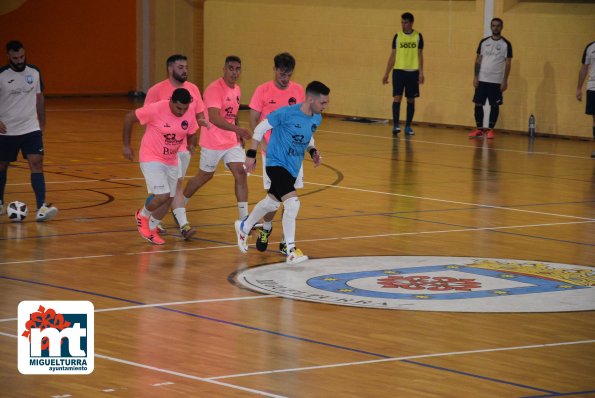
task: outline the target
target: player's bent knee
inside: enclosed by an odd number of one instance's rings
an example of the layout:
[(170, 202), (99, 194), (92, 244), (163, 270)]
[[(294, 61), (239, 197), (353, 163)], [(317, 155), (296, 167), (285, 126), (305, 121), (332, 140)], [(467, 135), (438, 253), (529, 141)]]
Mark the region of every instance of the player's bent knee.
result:
[(269, 196), (267, 195), (263, 201), (262, 200), (264, 210), (266, 210), (267, 214), (276, 212), (277, 210), (280, 206), (280, 202), (277, 201), (273, 199)]
[(286, 215), (292, 218), (296, 218), (298, 214), (300, 207), (300, 202), (298, 197), (292, 197), (287, 199), (283, 202), (284, 208), (284, 216)]

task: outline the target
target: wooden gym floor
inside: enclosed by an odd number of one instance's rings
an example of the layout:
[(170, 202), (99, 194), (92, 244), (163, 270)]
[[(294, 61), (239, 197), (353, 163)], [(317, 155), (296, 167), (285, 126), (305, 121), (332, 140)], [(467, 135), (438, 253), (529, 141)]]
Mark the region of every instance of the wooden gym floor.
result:
[[(595, 314), (591, 311), (522, 313), (474, 313), (369, 309), (293, 300), (255, 293), (236, 285), (232, 274), (248, 267), (284, 261), (276, 251), (239, 253), (232, 222), (237, 218), (232, 176), (220, 166), (215, 177), (188, 203), (189, 219), (199, 230), (197, 238), (185, 243), (178, 235), (169, 214), (164, 221), (170, 232), (163, 247), (152, 246), (138, 236), (133, 215), (148, 194), (138, 164), (126, 161), (121, 154), (121, 130), (124, 113), (135, 106), (124, 99), (48, 99), (45, 166), (49, 200), (61, 209), (55, 221), (10, 223), (4, 215), (0, 219), (0, 381), (2, 397), (503, 397), (595, 396)], [(529, 142), (525, 136), (498, 134), (493, 142), (467, 139), (468, 130), (417, 126), (415, 137), (393, 139), (387, 125), (351, 123), (327, 116), (315, 137), (325, 163), (320, 169), (305, 161), (305, 187), (300, 193), (302, 204), (297, 223), (297, 245), (312, 258), (372, 256), (431, 256), (509, 258), (595, 267), (595, 160), (590, 159), (593, 142), (544, 138)], [(87, 376), (22, 376), (17, 370), (17, 306), (21, 300), (90, 300), (95, 306), (95, 371)], [(34, 207), (27, 165), (21, 159), (9, 169), (6, 201), (21, 200)], [(249, 178), (251, 208), (264, 194), (259, 172)], [(282, 227), (277, 216), (271, 246), (276, 248)], [(196, 173), (198, 160), (194, 157), (188, 174)], [(136, 149), (141, 129), (135, 130)]]

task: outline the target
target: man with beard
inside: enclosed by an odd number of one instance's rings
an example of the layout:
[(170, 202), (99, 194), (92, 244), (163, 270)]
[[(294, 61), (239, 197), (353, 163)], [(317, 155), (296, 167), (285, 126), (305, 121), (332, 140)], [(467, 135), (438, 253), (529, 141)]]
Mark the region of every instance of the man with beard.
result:
[(247, 175), (244, 167), (245, 155), (243, 149), (243, 140), (249, 139), (251, 135), (249, 130), (238, 125), (238, 114), (241, 94), (240, 87), (236, 84), (241, 72), (241, 61), (239, 57), (231, 55), (226, 58), (223, 69), (223, 77), (212, 82), (204, 91), (204, 102), (207, 109), (208, 120), (211, 126), (201, 131), (199, 142), (201, 149), (199, 172), (189, 180), (184, 190), (184, 195), (186, 202), (196, 191), (213, 178), (215, 171), (221, 159), (233, 175), (235, 184), (235, 191), (240, 219), (244, 219), (248, 214), (248, 194)]
[[(475, 65), (473, 84), (475, 88), (475, 93), (473, 99), (475, 106), (474, 114), (477, 128), (468, 135), (471, 139), (484, 136), (489, 139), (494, 139), (494, 129), (499, 113), (499, 106), (503, 104), (503, 92), (507, 89), (509, 76), (511, 68), (512, 48), (511, 43), (500, 34), (503, 27), (503, 21), (499, 18), (493, 18), (491, 21), (491, 27), (492, 35), (481, 40), (478, 47)], [(484, 113), (483, 108), (487, 98), (490, 104), (489, 125), (488, 129), (483, 128)]]
[(5, 45), (8, 56), (8, 64), (0, 69), (0, 215), (4, 207), (4, 194), (7, 178), (7, 170), (10, 162), (17, 161), (19, 150), (27, 160), (31, 173), (31, 183), (37, 201), (36, 221), (46, 221), (54, 217), (59, 212), (57, 208), (45, 202), (46, 196), (46, 185), (43, 170), (43, 162), (44, 150), (41, 130), (45, 128), (45, 110), (43, 90), (44, 88), (39, 69), (26, 63), (26, 54), (23, 44), (13, 39)]
[[(141, 142), (139, 154), (140, 166), (146, 181), (148, 192), (153, 195), (152, 199), (136, 212), (135, 216), (138, 230), (143, 238), (156, 245), (161, 245), (166, 242), (159, 235), (157, 228), (173, 199), (178, 179), (178, 159), (177, 152), (187, 141), (187, 135), (195, 134), (198, 126), (194, 110), (190, 110), (192, 98), (188, 90), (181, 88), (174, 90), (169, 100), (160, 101), (146, 105), (127, 114), (124, 119), (122, 152), (125, 158), (134, 161), (134, 152), (131, 146), (131, 136), (133, 125), (137, 122), (147, 126)], [(186, 239), (185, 229), (182, 227), (182, 233)]]
[[(168, 78), (152, 86), (147, 92), (144, 104), (145, 106), (152, 103), (164, 100), (169, 100), (174, 90), (178, 88), (184, 88), (188, 90), (192, 98), (190, 106), (190, 110), (195, 113), (199, 125), (208, 126), (204, 114), (205, 107), (201, 96), (200, 91), (196, 85), (187, 81), (188, 75), (188, 64), (186, 55), (176, 54), (169, 57), (166, 62), (166, 66), (168, 74)], [(183, 236), (187, 240), (195, 234), (195, 229), (191, 227), (187, 219), (185, 204), (183, 198), (183, 181), (189, 165), (191, 156), (195, 151), (197, 143), (197, 134), (187, 135), (187, 144), (180, 147), (178, 153), (178, 180), (175, 194), (171, 206), (175, 220), (178, 225)], [(165, 229), (159, 224), (158, 229), (160, 233), (164, 233)], [(153, 195), (147, 197), (147, 203), (152, 199)]]

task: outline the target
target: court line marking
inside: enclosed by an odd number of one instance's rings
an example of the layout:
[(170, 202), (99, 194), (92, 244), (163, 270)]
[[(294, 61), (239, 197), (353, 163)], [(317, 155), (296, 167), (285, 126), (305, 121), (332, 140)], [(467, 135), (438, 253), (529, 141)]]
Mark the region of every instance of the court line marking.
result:
[[(548, 152), (532, 152), (528, 151), (499, 148), (485, 148), (492, 151), (497, 151), (518, 153), (530, 155), (542, 155), (574, 158), (583, 159), (591, 159), (587, 156), (583, 156), (560, 154)], [(381, 136), (358, 133), (343, 132), (328, 130), (316, 130), (319, 132), (324, 132), (333, 134), (348, 135), (359, 136), (367, 138), (376, 138), (394, 141), (395, 138), (388, 136)], [(473, 145), (456, 144), (421, 140), (415, 139), (411, 139), (411, 143), (419, 142), (420, 143), (436, 145), (477, 149), (477, 146)], [(406, 138), (406, 140), (410, 140), (410, 138)]]
[[(421, 200), (425, 200), (453, 204), (469, 206), (475, 206), (480, 208), (484, 208), (513, 211), (550, 216), (568, 218), (587, 220), (595, 220), (594, 218), (582, 217), (563, 214), (536, 211), (534, 210), (520, 209), (512, 207), (489, 205), (467, 202), (457, 201), (420, 196), (402, 194), (391, 192), (387, 192), (329, 184), (309, 182), (305, 181), (303, 182), (306, 184), (325, 187), (329, 188), (342, 189), (360, 192), (399, 197)], [(89, 180), (83, 181), (88, 183), (97, 182), (124, 181), (139, 180), (144, 180), (144, 178), (136, 177), (134, 178), (106, 179), (98, 180)], [(55, 183), (79, 183), (79, 181), (61, 181), (59, 182), (52, 182)], [(217, 175), (221, 176), (232, 176), (230, 172), (225, 172)], [(18, 184), (6, 184), (9, 185), (30, 185), (30, 183), (20, 183)], [(262, 178), (262, 175), (251, 173), (251, 176)]]
[(362, 361), (347, 362), (323, 365), (295, 368), (280, 369), (256, 372), (219, 376), (208, 378), (211, 380), (218, 380), (222, 379), (242, 377), (280, 373), (295, 372), (351, 366), (372, 364), (417, 359), (462, 355), (506, 351), (530, 349), (571, 345), (595, 343), (595, 340), (582, 340), (569, 342), (551, 343), (532, 345), (519, 346), (496, 348), (472, 350), (418, 355), (377, 359)]
[[(277, 298), (280, 296), (272, 295), (260, 295), (256, 296), (251, 296), (235, 297), (215, 299), (206, 299), (186, 301), (171, 302), (148, 304), (137, 305), (129, 306), (98, 309), (94, 311), (95, 313), (106, 312), (129, 310), (147, 308), (166, 306), (175, 306), (180, 305), (195, 304), (217, 302), (237, 301), (248, 300), (260, 299), (267, 298)], [(18, 320), (18, 318), (3, 318), (5, 319), (0, 319), (0, 323)]]
[[(404, 232), (399, 233), (381, 234), (352, 236), (309, 239), (300, 240), (300, 242), (313, 242), (339, 240), (346, 240), (385, 237), (435, 234), (480, 231), (526, 228), (580, 224), (586, 224), (595, 222), (595, 220), (588, 219), (590, 221), (578, 221), (554, 223), (531, 224), (511, 226), (489, 227), (467, 228), (430, 231)], [(224, 249), (237, 247), (237, 244), (224, 245), (175, 249), (152, 251), (154, 250), (135, 252), (121, 253), (90, 256), (80, 256), (42, 259), (34, 260), (22, 260), (16, 261), (0, 262), (0, 266), (5, 265), (10, 265), (59, 261), (109, 257), (113, 257), (123, 255), (139, 255), (146, 254), (175, 253), (179, 252)], [(274, 244), (279, 242), (270, 242)]]
[[(489, 150), (497, 151), (510, 152), (532, 155), (540, 155), (575, 158), (582, 159), (590, 159), (589, 157), (585, 156), (570, 155), (547, 152), (535, 152), (498, 148), (489, 148)], [(57, 108), (55, 109), (46, 109), (46, 111), (55, 112), (82, 112), (105, 111), (122, 111), (127, 112), (132, 111), (136, 108), (107, 108), (103, 109), (99, 108), (77, 109), (63, 109)], [(340, 131), (326, 130), (318, 130), (318, 132), (322, 132), (334, 134), (359, 136), (367, 138), (373, 138), (389, 140), (394, 140), (394, 138), (390, 136), (381, 136), (358, 133), (353, 133)], [(476, 149), (475, 145), (454, 144), (414, 139), (410, 142), (417, 142), (426, 144), (448, 146)], [(240, 122), (241, 125), (248, 125), (248, 122)]]
[[(274, 398), (287, 398), (286, 396), (278, 395), (254, 389), (249, 388), (209, 379), (184, 373), (147, 365), (140, 363), (95, 353), (95, 357), (127, 365), (141, 368), (167, 374), (180, 377), (187, 379), (204, 382), (243, 391), (263, 396)], [(0, 335), (7, 337), (18, 338), (16, 335), (0, 332)]]

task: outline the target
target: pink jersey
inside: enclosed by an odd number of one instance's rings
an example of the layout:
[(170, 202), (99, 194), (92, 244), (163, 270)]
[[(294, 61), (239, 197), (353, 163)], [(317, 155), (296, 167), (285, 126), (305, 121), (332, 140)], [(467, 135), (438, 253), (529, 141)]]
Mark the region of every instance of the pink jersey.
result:
[[(208, 121), (208, 108), (220, 108), (219, 114), (228, 122), (235, 125), (240, 103), (241, 92), (240, 87), (236, 84), (233, 89), (229, 87), (221, 77), (210, 84), (204, 91), (204, 102), (207, 109), (205, 115)], [(210, 129), (202, 129), (199, 143), (201, 147), (214, 150), (220, 150), (229, 149), (238, 145), (240, 141), (236, 133), (232, 131), (224, 130), (211, 123)]]
[[(288, 87), (285, 89), (278, 88), (272, 80), (257, 87), (253, 95), (249, 104), (250, 108), (260, 113), (260, 121), (264, 120), (271, 112), (281, 107), (303, 102), (305, 99), (304, 89), (300, 84), (290, 81)], [(268, 144), (271, 132), (272, 131), (268, 130), (263, 137)]]
[(194, 112), (189, 109), (183, 116), (179, 117), (175, 116), (172, 112), (169, 105), (170, 100), (164, 100), (141, 107), (135, 111), (136, 116), (142, 125), (146, 125), (146, 130), (141, 142), (139, 157), (140, 162), (148, 162), (155, 161), (163, 163), (167, 165), (178, 165), (178, 160), (177, 153), (181, 144), (186, 141), (186, 136), (196, 132), (198, 125)]
[[(170, 100), (172, 94), (178, 87), (173, 86), (170, 81), (166, 79), (149, 88), (145, 98), (144, 105), (164, 100)], [(185, 81), (180, 88), (184, 88), (188, 90), (193, 98), (191, 105), (191, 109), (195, 109), (195, 113), (205, 112), (205, 107), (199, 89), (195, 84)]]

